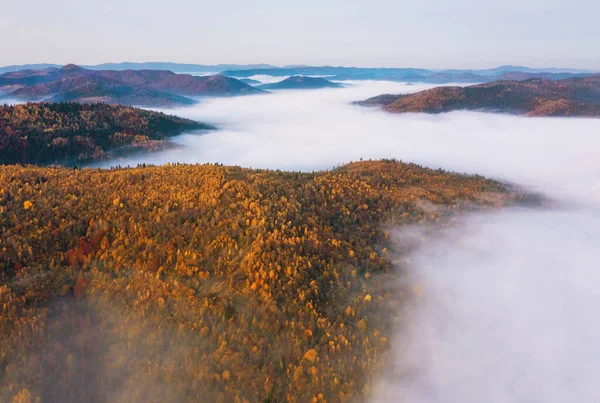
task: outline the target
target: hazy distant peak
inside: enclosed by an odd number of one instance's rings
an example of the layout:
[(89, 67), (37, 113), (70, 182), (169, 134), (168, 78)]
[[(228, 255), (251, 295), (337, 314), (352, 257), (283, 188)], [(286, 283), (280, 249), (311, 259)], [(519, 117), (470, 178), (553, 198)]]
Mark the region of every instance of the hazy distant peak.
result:
[(75, 64), (68, 64), (63, 66), (59, 69), (62, 71), (75, 71), (86, 70), (81, 67)]
[(91, 99), (108, 103), (124, 103), (133, 105), (170, 107), (177, 105), (189, 105), (195, 102), (186, 96), (230, 96), (261, 93), (262, 91), (232, 78), (220, 75), (199, 77), (186, 74), (176, 74), (167, 70), (90, 70), (74, 64), (68, 64), (57, 69), (23, 71), (19, 73), (7, 73), (0, 76), (0, 90), (18, 99), (29, 100), (45, 99), (51, 101), (76, 101), (87, 102)]
[(331, 88), (341, 88), (342, 85), (329, 81), (323, 78), (298, 75), (294, 75), (279, 82), (270, 84), (265, 84), (258, 87), (261, 89), (269, 90), (282, 89), (308, 89)]

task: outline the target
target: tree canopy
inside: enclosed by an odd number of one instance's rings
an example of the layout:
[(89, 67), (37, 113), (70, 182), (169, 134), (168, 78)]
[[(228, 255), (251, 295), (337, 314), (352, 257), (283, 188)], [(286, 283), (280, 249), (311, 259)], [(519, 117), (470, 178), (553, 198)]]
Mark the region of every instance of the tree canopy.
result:
[(71, 162), (82, 162), (107, 158), (107, 154), (111, 149), (127, 145), (143, 146), (189, 130), (214, 129), (213, 126), (157, 112), (119, 105), (66, 103), (28, 103), (10, 106), (0, 106), (0, 164), (47, 164)]
[(393, 161), (362, 162), (315, 174), (244, 169), (214, 165), (182, 165), (105, 170), (0, 166), (0, 401), (118, 401), (317, 402), (361, 400), (370, 395), (370, 379), (387, 364), (393, 327), (402, 325), (402, 317), (393, 322), (400, 303), (422, 291), (401, 279), (405, 252), (396, 249), (388, 231), (393, 226), (439, 222), (465, 209), (509, 203), (516, 197), (501, 184), (478, 176), (464, 176)]

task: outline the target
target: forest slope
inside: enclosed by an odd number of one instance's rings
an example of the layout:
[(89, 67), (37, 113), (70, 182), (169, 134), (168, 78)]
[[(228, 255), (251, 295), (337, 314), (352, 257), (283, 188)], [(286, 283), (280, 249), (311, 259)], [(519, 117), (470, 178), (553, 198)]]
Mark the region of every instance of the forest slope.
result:
[(0, 166), (0, 391), (1, 402), (15, 398), (48, 401), (103, 401), (326, 402), (361, 400), (370, 394), (370, 378), (384, 367), (392, 343), (392, 319), (403, 300), (419, 294), (418, 286), (398, 282), (404, 254), (394, 248), (386, 229), (390, 226), (438, 222), (467, 208), (511, 202), (516, 197), (499, 183), (479, 177), (457, 175), (392, 161), (354, 163), (329, 172), (302, 173), (256, 170), (210, 165), (183, 165), (126, 169), (102, 170)]
[(600, 76), (592, 76), (584, 78), (573, 78), (555, 81), (551, 81), (544, 79), (533, 79), (522, 81), (501, 81), (465, 87), (440, 87), (412, 94), (402, 95), (383, 95), (365, 100), (357, 103), (364, 106), (378, 106), (389, 112), (400, 113), (412, 112), (433, 113), (439, 113), (460, 110), (478, 110), (499, 112), (531, 116), (573, 116), (596, 117), (600, 116)]
[(148, 147), (157, 148), (165, 138), (190, 130), (215, 129), (212, 126), (165, 114), (130, 107), (101, 104), (55, 103), (30, 103), (11, 106), (0, 106), (0, 164), (47, 164), (95, 160), (108, 158), (110, 150), (124, 146)]

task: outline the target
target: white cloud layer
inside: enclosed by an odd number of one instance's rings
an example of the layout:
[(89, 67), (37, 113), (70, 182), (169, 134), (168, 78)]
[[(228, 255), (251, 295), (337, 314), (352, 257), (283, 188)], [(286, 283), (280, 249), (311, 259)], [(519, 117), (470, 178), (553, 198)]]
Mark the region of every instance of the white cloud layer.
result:
[(432, 167), (480, 174), (516, 182), (548, 193), (559, 198), (600, 201), (600, 119), (529, 118), (468, 112), (459, 112), (434, 116), (428, 115), (391, 115), (375, 109), (356, 106), (349, 103), (384, 93), (414, 92), (432, 86), (422, 84), (410, 85), (386, 82), (345, 82), (351, 86), (343, 89), (329, 89), (314, 91), (282, 91), (266, 95), (205, 100), (195, 107), (166, 112), (218, 124), (222, 130), (201, 136), (190, 134), (175, 139), (186, 148), (101, 164), (135, 164), (139, 162), (162, 164), (168, 162), (216, 162), (254, 167), (305, 170), (325, 169), (361, 158), (396, 158), (419, 163)]
[(377, 388), (374, 403), (394, 402), (398, 401), (432, 403), (599, 402), (600, 396), (596, 375), (600, 367), (600, 326), (597, 320), (597, 308), (600, 304), (599, 273), (600, 249), (600, 216), (597, 211), (583, 210), (550, 211), (518, 210), (495, 214), (468, 217), (456, 228), (444, 231), (412, 256), (410, 275), (412, 281), (422, 286), (422, 296), (415, 303), (412, 313), (414, 321), (408, 326), (397, 331), (394, 367), (386, 372)]

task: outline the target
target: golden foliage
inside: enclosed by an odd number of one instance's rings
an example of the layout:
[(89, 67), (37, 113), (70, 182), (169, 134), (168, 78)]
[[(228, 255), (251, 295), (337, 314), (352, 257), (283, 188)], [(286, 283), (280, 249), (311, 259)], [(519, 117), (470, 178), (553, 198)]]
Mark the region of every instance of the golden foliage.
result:
[[(255, 170), (211, 165), (183, 165), (107, 170), (77, 170), (8, 166), (0, 167), (0, 355), (0, 401), (26, 401), (38, 396), (44, 401), (298, 401), (347, 401), (368, 396), (369, 377), (381, 370), (389, 353), (393, 315), (399, 302), (390, 287), (396, 274), (387, 251), (392, 249), (385, 226), (440, 220), (440, 214), (420, 207), (420, 200), (446, 205), (445, 215), (461, 209), (467, 200), (478, 204), (484, 191), (506, 195), (500, 183), (389, 161), (351, 164), (329, 172), (303, 173)], [(26, 209), (28, 200), (36, 208)]]

